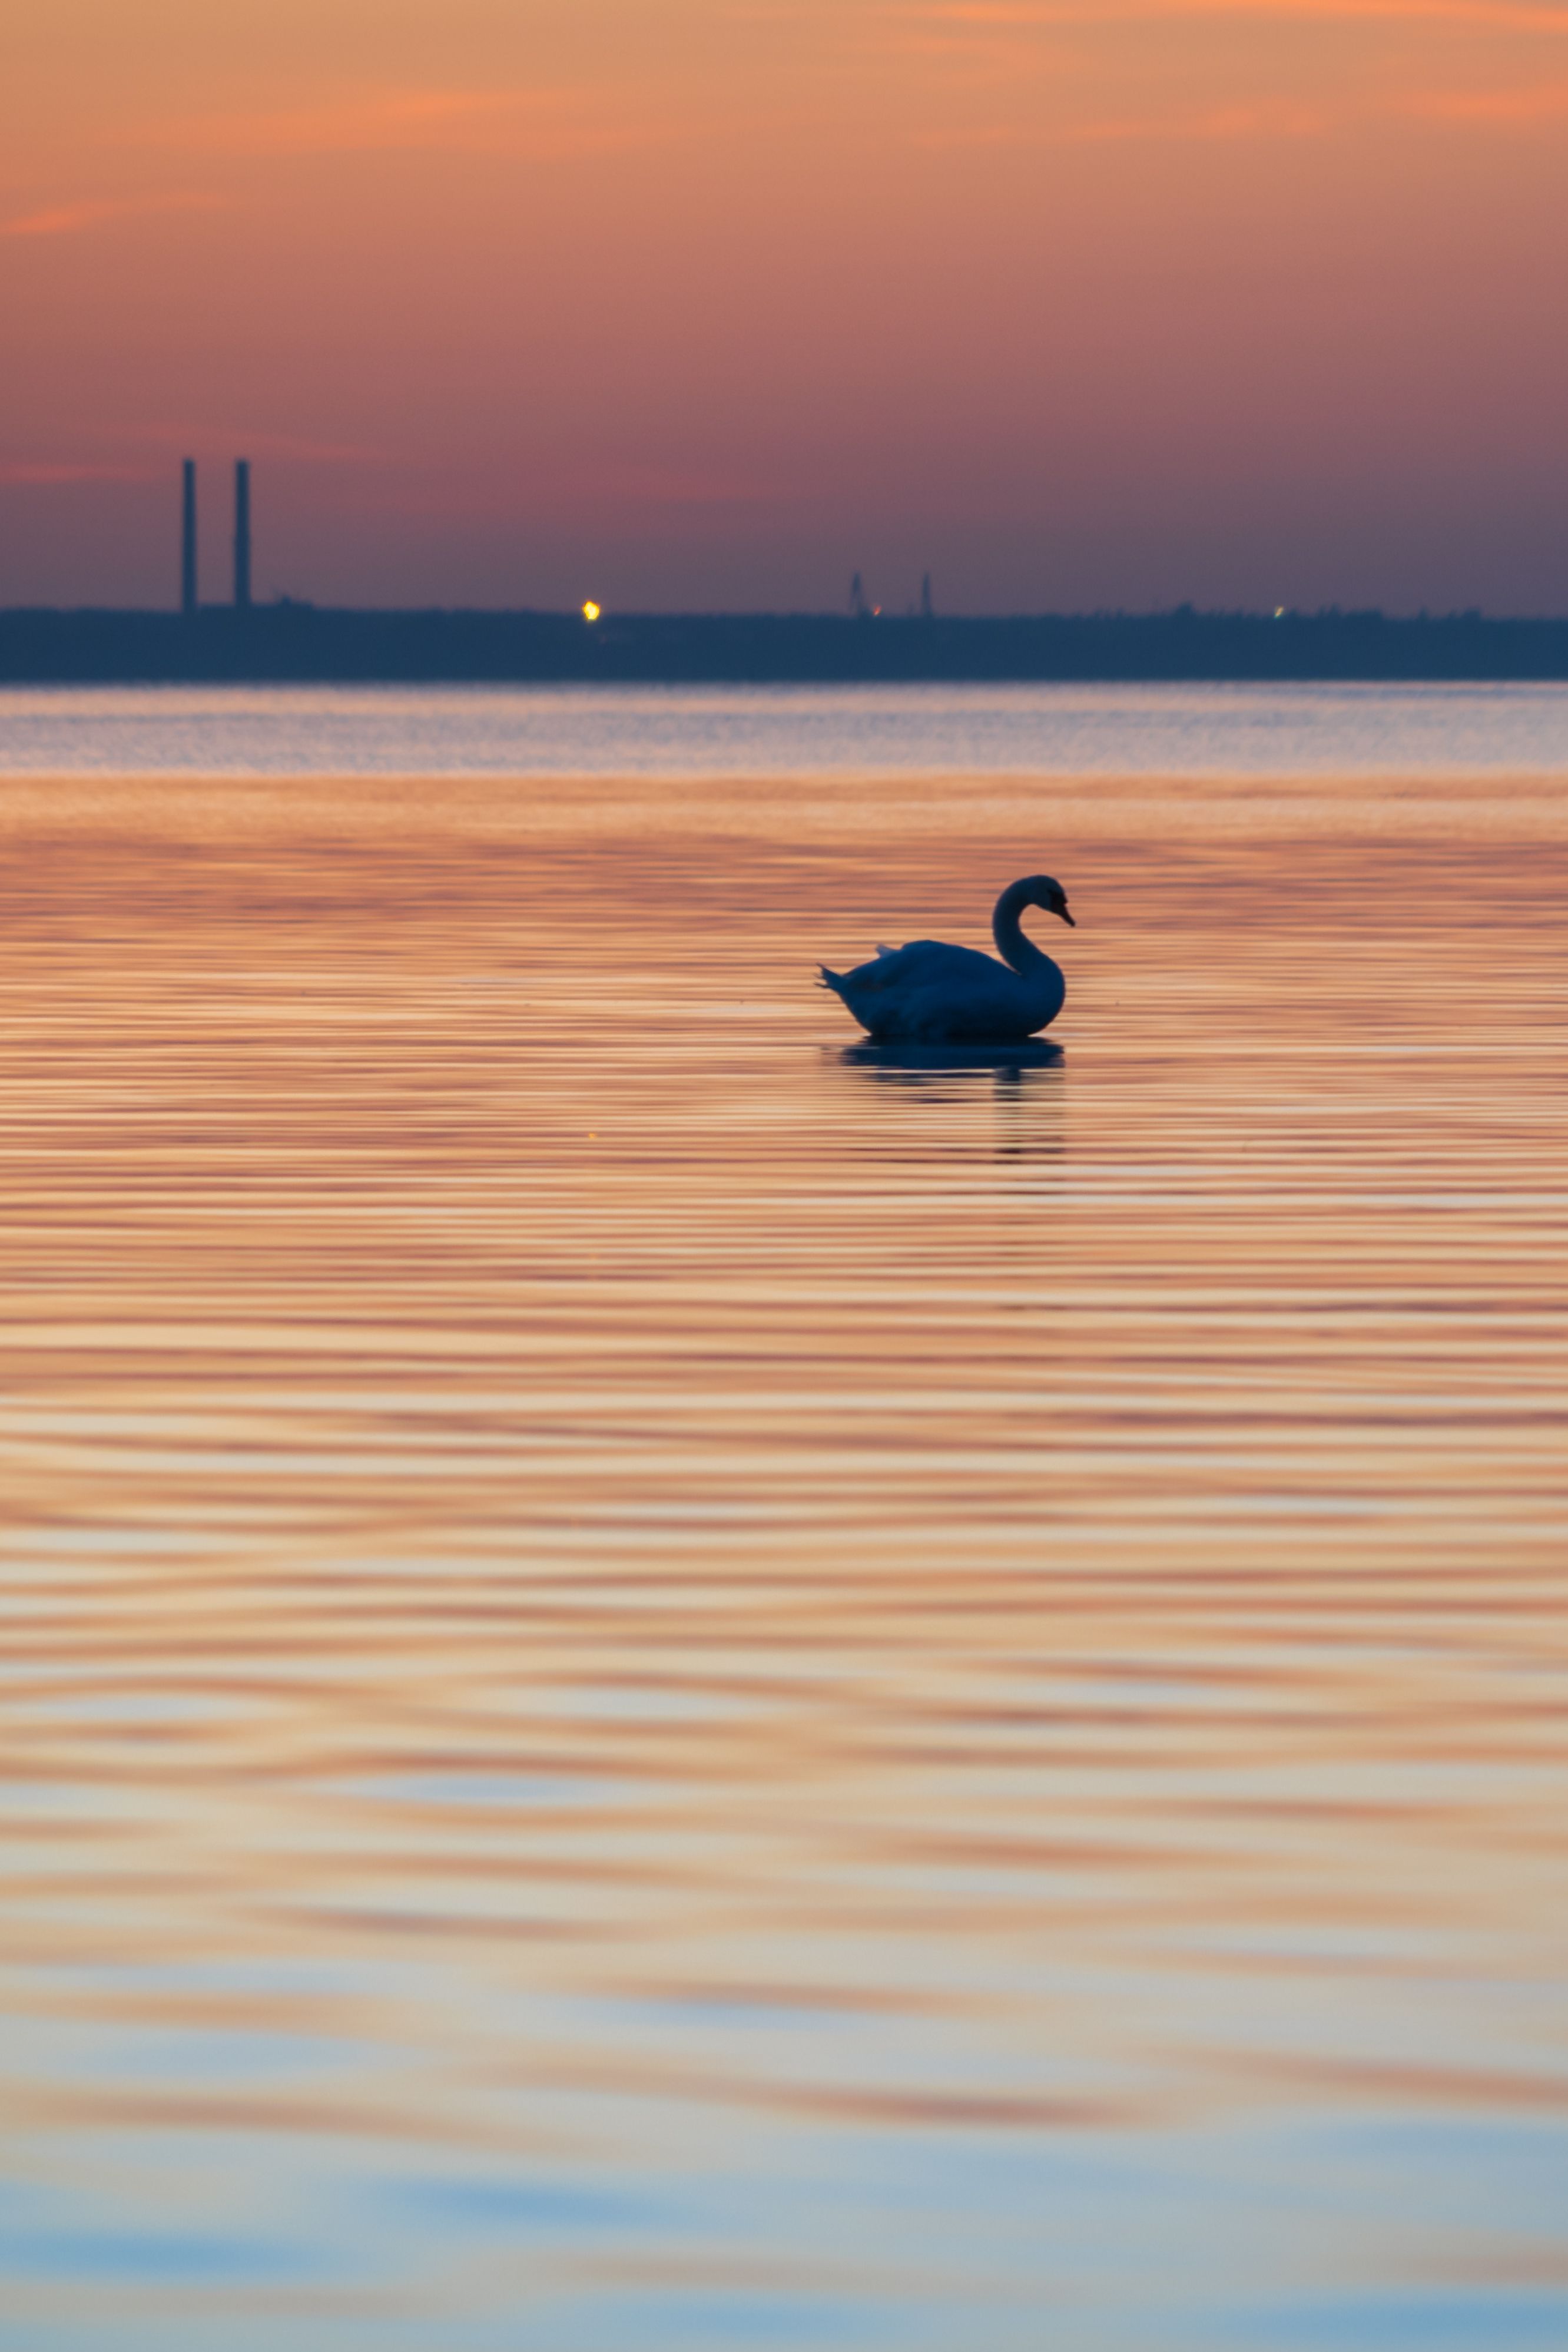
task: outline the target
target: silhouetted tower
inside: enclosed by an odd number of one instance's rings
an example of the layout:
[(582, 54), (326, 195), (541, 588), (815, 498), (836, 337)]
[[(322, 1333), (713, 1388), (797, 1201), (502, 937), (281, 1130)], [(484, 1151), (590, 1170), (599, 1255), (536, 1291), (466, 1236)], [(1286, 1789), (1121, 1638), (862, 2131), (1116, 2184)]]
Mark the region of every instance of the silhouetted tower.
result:
[(183, 460), (182, 566), (182, 613), (187, 616), (193, 614), (197, 608), (197, 527), (195, 460)]
[(852, 616), (858, 619), (868, 618), (870, 610), (864, 596), (861, 572), (857, 570), (852, 576), (850, 593), (850, 607)]
[(923, 576), (920, 603), (920, 614), (923, 619), (929, 620), (934, 616), (931, 573), (927, 571)]
[(235, 500), (234, 550), (234, 602), (237, 609), (247, 610), (252, 603), (251, 586), (250, 463), (241, 458), (235, 462)]

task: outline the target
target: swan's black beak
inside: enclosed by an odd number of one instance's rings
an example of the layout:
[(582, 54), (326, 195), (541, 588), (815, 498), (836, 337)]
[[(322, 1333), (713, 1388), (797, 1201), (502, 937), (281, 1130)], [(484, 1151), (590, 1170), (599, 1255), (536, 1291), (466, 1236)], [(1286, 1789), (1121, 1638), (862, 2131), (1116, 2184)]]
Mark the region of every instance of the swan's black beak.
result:
[(1076, 928), (1074, 919), (1064, 905), (1058, 911), (1061, 919), (1069, 927)]

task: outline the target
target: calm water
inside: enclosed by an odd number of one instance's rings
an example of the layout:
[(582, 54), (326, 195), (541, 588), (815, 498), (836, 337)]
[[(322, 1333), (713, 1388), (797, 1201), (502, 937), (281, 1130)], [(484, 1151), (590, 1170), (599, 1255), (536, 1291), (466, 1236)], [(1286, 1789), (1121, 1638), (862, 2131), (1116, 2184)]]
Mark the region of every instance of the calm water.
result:
[[(1568, 2340), (1568, 1103), (1561, 777), (1391, 779), (753, 778), (750, 782), (15, 778), (0, 792), (2, 1317), (0, 2344), (5, 2351), (642, 2352), (642, 2347), (1538, 2347)], [(1060, 1061), (946, 1071), (862, 1066), (810, 967), (923, 931), (979, 940), (998, 884), (1043, 865), (1072, 891)]]
[(578, 690), (451, 688), (0, 690), (0, 773), (506, 774), (789, 778), (825, 773), (888, 778), (932, 774), (1255, 776), (1568, 773), (1568, 686), (1191, 686)]

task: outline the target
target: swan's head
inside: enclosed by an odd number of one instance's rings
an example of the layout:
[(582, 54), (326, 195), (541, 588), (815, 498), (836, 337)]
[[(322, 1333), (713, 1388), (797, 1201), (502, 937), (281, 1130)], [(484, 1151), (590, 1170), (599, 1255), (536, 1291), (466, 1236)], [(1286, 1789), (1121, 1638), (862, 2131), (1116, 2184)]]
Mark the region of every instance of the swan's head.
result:
[(1038, 876), (1030, 878), (1026, 886), (1028, 896), (1025, 901), (1057, 917), (1069, 926), (1075, 928), (1074, 919), (1069, 910), (1066, 893), (1060, 883), (1049, 877)]

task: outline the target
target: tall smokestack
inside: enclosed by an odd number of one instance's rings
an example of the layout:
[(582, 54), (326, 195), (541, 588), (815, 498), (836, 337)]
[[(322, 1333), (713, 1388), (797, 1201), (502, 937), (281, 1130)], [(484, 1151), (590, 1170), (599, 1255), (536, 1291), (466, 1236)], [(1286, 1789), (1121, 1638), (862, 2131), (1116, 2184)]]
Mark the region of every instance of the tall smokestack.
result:
[(183, 464), (182, 592), (182, 612), (188, 617), (197, 610), (197, 558), (196, 469), (195, 461), (187, 458)]
[(249, 609), (251, 603), (250, 461), (240, 459), (235, 462), (235, 501), (234, 551), (234, 600), (236, 609)]

